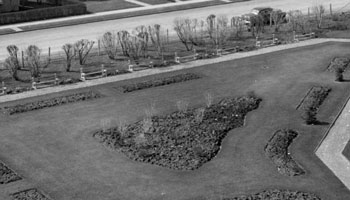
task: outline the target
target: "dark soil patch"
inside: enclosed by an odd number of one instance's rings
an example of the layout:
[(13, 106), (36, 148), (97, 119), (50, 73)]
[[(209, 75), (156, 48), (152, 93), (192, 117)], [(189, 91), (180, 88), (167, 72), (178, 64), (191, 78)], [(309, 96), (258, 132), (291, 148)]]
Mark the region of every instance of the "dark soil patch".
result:
[(199, 75), (191, 73), (186, 73), (184, 74), (180, 74), (172, 76), (159, 79), (151, 80), (143, 82), (141, 82), (129, 85), (122, 86), (123, 90), (124, 93), (131, 92), (136, 90), (140, 90), (148, 88), (156, 87), (165, 85), (187, 81), (201, 78)]
[(291, 130), (278, 130), (272, 137), (269, 141), (265, 147), (265, 152), (268, 157), (272, 160), (277, 167), (279, 172), (284, 175), (291, 176), (296, 176), (300, 175), (305, 174), (305, 172), (293, 159), (288, 151), (288, 147), (290, 146), (292, 142), (298, 135), (297, 131)]
[(0, 184), (6, 184), (14, 181), (21, 180), (21, 176), (20, 178), (14, 171), (9, 168), (4, 164), (0, 162)]
[(336, 57), (334, 58), (333, 58), (329, 65), (327, 69), (328, 71), (333, 72), (338, 68), (340, 68), (344, 71), (346, 70), (350, 62), (350, 59), (346, 57)]
[(2, 110), (4, 113), (9, 115), (26, 112), (35, 110), (42, 109), (49, 107), (57, 106), (69, 103), (73, 103), (75, 102), (88, 100), (102, 97), (99, 93), (92, 91), (87, 91), (89, 92), (77, 93), (65, 96), (57, 97), (49, 99), (32, 102), (27, 103), (23, 104), (18, 104), (13, 106), (3, 107)]
[(121, 152), (131, 159), (142, 162), (154, 164), (172, 169), (181, 170), (193, 170), (198, 168), (213, 158), (219, 152), (222, 140), (230, 130), (243, 126), (245, 116), (248, 112), (257, 108), (261, 100), (255, 97), (242, 97), (238, 98), (226, 98), (217, 103), (204, 108), (191, 109), (187, 110), (177, 111), (165, 116), (154, 116), (135, 123), (125, 127), (117, 127), (105, 130), (99, 130), (92, 135), (108, 147)]
[(279, 190), (275, 189), (277, 190), (268, 190), (254, 194), (246, 196), (237, 197), (233, 198), (225, 198), (222, 200), (322, 200), (314, 194), (305, 192), (297, 191)]
[(37, 189), (33, 188), (34, 189), (30, 189), (18, 192), (10, 195), (11, 196), (13, 200), (50, 200), (52, 199), (43, 194), (39, 191)]

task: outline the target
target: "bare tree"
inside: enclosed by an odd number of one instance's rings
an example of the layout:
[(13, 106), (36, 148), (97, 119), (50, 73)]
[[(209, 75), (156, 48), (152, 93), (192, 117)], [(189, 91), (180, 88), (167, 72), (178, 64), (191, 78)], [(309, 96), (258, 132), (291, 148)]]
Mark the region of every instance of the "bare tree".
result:
[(309, 27), (309, 22), (307, 17), (303, 15), (303, 13), (299, 10), (295, 10), (293, 11), (289, 11), (287, 15), (287, 17), (288, 23), (292, 30), (293, 31), (299, 31), (299, 30), (304, 33), (306, 32), (306, 28)]
[(122, 51), (124, 56), (129, 56), (128, 54), (127, 47), (127, 43), (129, 35), (130, 35), (128, 31), (122, 30), (124, 31), (121, 31), (117, 32), (118, 40), (119, 44), (121, 45)]
[(140, 55), (141, 57), (142, 51), (142, 42), (140, 38), (136, 36), (129, 35), (125, 42), (125, 48), (127, 52), (127, 55), (135, 61), (138, 62)]
[(188, 19), (180, 18), (176, 18), (174, 21), (174, 29), (176, 32), (180, 40), (185, 46), (187, 51), (191, 51), (193, 48), (193, 44), (190, 40), (190, 33), (188, 30)]
[(18, 61), (15, 57), (11, 56), (7, 57), (4, 63), (5, 68), (6, 68), (13, 79), (17, 81), (21, 81), (20, 80), (18, 76), (18, 73), (17, 73), (19, 69), (19, 66), (17, 62)]
[(136, 27), (134, 31), (136, 36), (140, 39), (139, 40), (141, 47), (141, 56), (146, 57), (147, 55), (148, 48), (149, 32), (147, 30), (146, 26), (142, 26), (144, 25)]
[(164, 48), (164, 43), (166, 39), (164, 35), (162, 34), (161, 27), (159, 24), (156, 24), (152, 26), (149, 26), (149, 35), (153, 45), (157, 50), (158, 56), (163, 56)]
[(70, 44), (68, 43), (62, 46), (63, 51), (64, 50), (66, 57), (66, 71), (69, 72), (70, 72), (72, 59), (76, 56), (76, 52), (73, 44)]
[(242, 37), (245, 25), (243, 20), (242, 17), (232, 17), (231, 20), (231, 25), (235, 30), (236, 34), (235, 34), (237, 38), (241, 38)]
[(104, 48), (107, 53), (107, 54), (109, 58), (114, 60), (117, 59), (117, 37), (114, 33), (108, 32), (106, 32), (102, 37), (101, 41)]
[(85, 64), (87, 57), (91, 50), (95, 42), (85, 39), (81, 39), (74, 44), (74, 48), (77, 53), (78, 53), (79, 61), (80, 65), (81, 65)]
[(50, 64), (50, 60), (48, 58), (46, 62), (43, 61), (41, 57), (41, 49), (40, 49), (35, 45), (29, 45), (25, 52), (26, 54), (26, 61), (32, 76), (33, 77), (35, 78), (40, 77), (41, 74), (43, 69), (44, 69)]
[(315, 20), (317, 24), (317, 28), (321, 28), (321, 26), (322, 24), (325, 11), (325, 7), (321, 4), (317, 4), (312, 7), (312, 11), (315, 16)]
[(270, 26), (274, 25), (274, 28), (275, 32), (278, 32), (284, 20), (284, 16), (282, 11), (280, 10), (273, 10), (270, 15)]
[(7, 50), (9, 54), (9, 56), (15, 58), (14, 61), (13, 59), (15, 65), (18, 65), (16, 66), (19, 70), (21, 68), (19, 63), (18, 54), (19, 49), (18, 48), (16, 45), (9, 45), (8, 47), (7, 45)]
[(215, 25), (216, 19), (215, 21), (216, 17), (214, 14), (212, 14), (208, 16), (206, 20), (207, 24), (207, 31), (210, 38), (211, 39), (213, 40), (216, 45), (216, 38), (214, 34), (215, 34), (216, 24)]
[(260, 15), (255, 15), (250, 17), (250, 27), (252, 34), (253, 37), (257, 36), (262, 32), (264, 31), (264, 20), (263, 16), (259, 14)]
[(216, 24), (217, 24), (216, 33), (217, 37), (216, 35), (217, 40), (216, 41), (216, 45), (222, 46), (227, 40), (230, 37), (231, 33), (231, 29), (230, 29), (227, 16), (223, 15), (221, 15), (217, 17)]

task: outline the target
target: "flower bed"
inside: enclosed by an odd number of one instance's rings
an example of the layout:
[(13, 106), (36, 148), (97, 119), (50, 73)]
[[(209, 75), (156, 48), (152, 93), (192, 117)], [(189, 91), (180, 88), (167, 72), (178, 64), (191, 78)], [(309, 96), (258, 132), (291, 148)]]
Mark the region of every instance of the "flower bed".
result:
[(4, 164), (0, 162), (0, 184), (6, 184), (14, 181), (21, 180), (21, 177), (20, 177), (13, 171)]
[(327, 69), (328, 69), (328, 71), (334, 72), (337, 68), (341, 68), (342, 70), (346, 70), (346, 69), (348, 66), (350, 62), (350, 59), (345, 57), (336, 57), (334, 58), (333, 58)]
[(242, 97), (240, 98), (226, 98), (217, 103), (205, 108), (201, 108), (178, 111), (172, 113), (164, 116), (154, 116), (124, 127), (116, 127), (105, 130), (99, 130), (92, 135), (100, 141), (100, 142), (113, 149), (121, 152), (131, 159), (142, 162), (154, 164), (172, 169), (181, 170), (193, 170), (198, 168), (213, 158), (219, 152), (222, 140), (230, 130), (243, 126), (245, 116), (248, 112), (257, 108), (261, 100), (255, 97)]
[(279, 200), (321, 200), (321, 198), (317, 197), (315, 194), (298, 191), (279, 190), (275, 189), (277, 190), (268, 190), (254, 194), (246, 196), (237, 197), (233, 198), (224, 198), (224, 200), (270, 200), (274, 199)]
[(10, 195), (11, 196), (13, 200), (50, 200), (52, 199), (43, 194), (39, 191), (37, 189), (33, 188), (34, 189), (30, 189), (18, 192)]
[(2, 109), (5, 114), (9, 114), (9, 115), (26, 112), (45, 108), (50, 107), (57, 106), (69, 103), (73, 103), (75, 102), (88, 100), (98, 98), (102, 97), (101, 96), (100, 94), (93, 91), (87, 91), (89, 92), (78, 93), (65, 96), (57, 97), (49, 99), (22, 104), (18, 104), (13, 106), (3, 107)]
[(293, 139), (297, 137), (298, 133), (292, 130), (278, 130), (269, 141), (265, 147), (265, 152), (268, 157), (272, 160), (277, 167), (279, 172), (284, 175), (293, 176), (295, 176), (305, 174), (305, 172), (293, 159), (288, 151), (288, 147), (289, 147), (293, 140)]
[(123, 90), (124, 93), (131, 92), (137, 90), (145, 89), (148, 88), (161, 86), (170, 84), (182, 82), (201, 78), (200, 76), (192, 73), (183, 73), (185, 74), (180, 74), (172, 76), (159, 79), (146, 81), (128, 85), (122, 86)]

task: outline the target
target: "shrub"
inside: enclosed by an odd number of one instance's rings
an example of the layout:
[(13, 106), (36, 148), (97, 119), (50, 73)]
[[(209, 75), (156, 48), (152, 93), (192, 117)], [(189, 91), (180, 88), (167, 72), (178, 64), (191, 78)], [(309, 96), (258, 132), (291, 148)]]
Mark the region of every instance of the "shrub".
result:
[(6, 184), (14, 181), (21, 180), (21, 178), (13, 171), (4, 164), (1, 161), (0, 164), (0, 184)]
[(38, 190), (34, 188), (33, 188), (31, 189), (30, 189), (18, 192), (15, 193), (10, 195), (11, 196), (13, 200), (33, 200), (31, 199), (40, 200), (50, 200), (50, 198), (45, 195)]
[(286, 130), (279, 130), (274, 134), (265, 147), (265, 152), (268, 157), (272, 160), (277, 167), (279, 172), (284, 175), (293, 176), (301, 175), (305, 173), (305, 172), (293, 159), (289, 154), (288, 152), (288, 148), (292, 142), (294, 138), (296, 138), (298, 134), (296, 131), (288, 129), (284, 129)]
[(177, 83), (201, 78), (200, 76), (192, 73), (184, 73), (186, 74), (181, 74), (159, 79), (136, 83), (135, 84), (127, 85), (122, 86), (123, 90), (124, 93), (131, 92), (136, 90), (140, 90), (148, 88), (161, 86), (169, 84)]
[(41, 56), (41, 49), (40, 49), (35, 45), (29, 45), (25, 52), (26, 56), (26, 58), (25, 59), (31, 73), (31, 76), (35, 78), (41, 77), (40, 76), (44, 68), (48, 67), (49, 63), (50, 65), (50, 60), (49, 58), (44, 62)]
[(74, 48), (75, 50), (78, 54), (79, 61), (80, 65), (81, 65), (85, 64), (87, 57), (93, 46), (95, 42), (94, 41), (90, 41), (86, 39), (81, 39), (74, 44)]
[(75, 57), (76, 53), (75, 49), (73, 44), (70, 44), (68, 43), (62, 46), (63, 51), (64, 50), (66, 57), (66, 71), (69, 72), (70, 72), (71, 66), (71, 62), (74, 57)]
[(23, 104), (17, 104), (13, 106), (9, 106), (5, 107), (2, 108), (3, 112), (10, 115), (20, 113), (41, 109), (45, 108), (50, 107), (61, 105), (68, 103), (78, 102), (79, 101), (83, 101), (96, 98), (100, 98), (101, 96), (100, 94), (93, 91), (89, 91), (87, 92), (77, 93), (65, 96), (57, 97), (49, 99), (32, 102), (27, 103)]
[(280, 190), (275, 189), (273, 190), (266, 190), (255, 194), (244, 196), (232, 198), (225, 198), (222, 200), (322, 200), (314, 194), (305, 192), (298, 191)]
[(344, 69), (340, 67), (337, 67), (335, 70), (335, 80), (339, 82), (342, 82), (343, 80), (343, 75)]

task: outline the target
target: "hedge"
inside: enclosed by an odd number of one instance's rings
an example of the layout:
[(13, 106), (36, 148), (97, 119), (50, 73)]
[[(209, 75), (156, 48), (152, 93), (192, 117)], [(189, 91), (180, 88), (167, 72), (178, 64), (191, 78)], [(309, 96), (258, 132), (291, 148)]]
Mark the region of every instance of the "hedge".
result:
[(85, 4), (81, 3), (72, 3), (65, 5), (61, 6), (57, 6), (45, 8), (35, 9), (24, 11), (15, 12), (3, 13), (0, 14), (0, 25), (17, 23), (22, 22), (26, 22), (31, 21), (48, 19), (53, 18), (63, 17), (75, 15), (85, 14), (87, 13), (87, 9)]
[(321, 198), (320, 198), (314, 194), (305, 192), (298, 191), (280, 190), (277, 189), (273, 190), (268, 190), (264, 191), (254, 194), (246, 196), (237, 197), (233, 198), (225, 198), (222, 200), (321, 200)]

